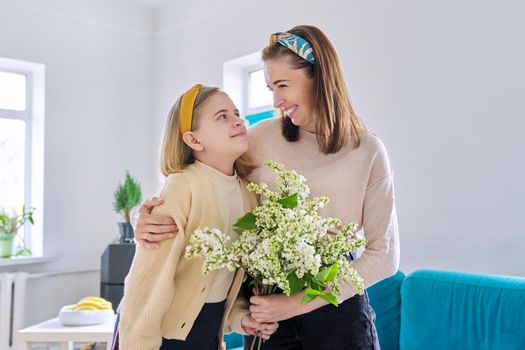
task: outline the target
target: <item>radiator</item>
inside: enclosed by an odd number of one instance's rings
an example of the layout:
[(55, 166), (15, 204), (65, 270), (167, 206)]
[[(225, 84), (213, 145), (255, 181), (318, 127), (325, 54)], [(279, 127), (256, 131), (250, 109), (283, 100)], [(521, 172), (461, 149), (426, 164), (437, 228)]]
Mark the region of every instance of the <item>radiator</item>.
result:
[(8, 350), (12, 349), (13, 344), (16, 344), (16, 338), (18, 330), (22, 328), (24, 321), (24, 311), (25, 289), (27, 276), (27, 272), (17, 272), (15, 273), (0, 273), (0, 350)]

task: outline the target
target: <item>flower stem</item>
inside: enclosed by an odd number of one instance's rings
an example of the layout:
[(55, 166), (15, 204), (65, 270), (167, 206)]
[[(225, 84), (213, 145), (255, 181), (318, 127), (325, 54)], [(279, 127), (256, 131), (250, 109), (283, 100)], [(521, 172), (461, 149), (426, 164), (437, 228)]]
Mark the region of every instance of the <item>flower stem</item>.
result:
[(256, 341), (259, 339), (258, 333), (259, 335), (259, 331), (256, 331), (256, 333), (254, 337), (253, 338), (250, 348), (250, 350), (254, 350), (255, 348)]

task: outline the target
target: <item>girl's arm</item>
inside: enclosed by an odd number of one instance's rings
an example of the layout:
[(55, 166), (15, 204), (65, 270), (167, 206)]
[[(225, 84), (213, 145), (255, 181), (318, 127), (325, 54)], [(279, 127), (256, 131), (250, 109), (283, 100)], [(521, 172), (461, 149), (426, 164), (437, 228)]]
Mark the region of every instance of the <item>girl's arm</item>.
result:
[[(137, 246), (133, 262), (125, 282), (124, 297), (119, 307), (120, 315), (119, 335), (120, 348), (127, 349), (147, 350), (152, 349), (158, 350), (162, 342), (161, 325), (165, 315), (171, 304), (175, 291), (174, 278), (177, 264), (185, 250), (185, 241), (183, 230), (173, 239), (160, 243), (159, 249), (153, 250)], [(189, 202), (189, 193), (183, 189), (174, 192), (171, 187), (181, 180), (173, 181), (168, 180), (161, 194), (167, 203), (155, 208), (154, 213), (160, 215), (170, 215), (177, 223), (179, 227), (183, 228), (185, 224), (185, 208)], [(177, 203), (182, 210), (177, 212), (171, 203)]]

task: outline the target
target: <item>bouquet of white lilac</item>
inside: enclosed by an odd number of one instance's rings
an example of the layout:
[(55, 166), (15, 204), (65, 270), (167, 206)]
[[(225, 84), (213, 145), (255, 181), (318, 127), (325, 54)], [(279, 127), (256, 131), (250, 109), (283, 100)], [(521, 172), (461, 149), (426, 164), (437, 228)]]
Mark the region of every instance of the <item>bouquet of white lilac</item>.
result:
[(252, 282), (258, 294), (265, 295), (273, 293), (279, 288), (287, 295), (294, 294), (304, 289), (303, 304), (320, 297), (337, 307), (337, 297), (341, 292), (341, 283), (352, 283), (360, 295), (365, 291), (362, 279), (350, 265), (349, 255), (365, 245), (365, 240), (356, 238), (355, 233), (357, 226), (353, 223), (343, 226), (342, 221), (336, 218), (322, 218), (317, 211), (328, 203), (328, 197), (309, 198), (309, 190), (305, 178), (294, 171), (285, 170), (283, 165), (269, 161), (264, 163), (276, 176), (276, 192), (269, 190), (266, 184), (249, 184), (248, 189), (262, 196), (262, 203), (251, 212), (240, 218), (234, 226), (234, 230), (239, 234), (239, 239), (229, 244), (230, 237), (214, 227), (196, 230), (190, 238), (190, 244), (186, 249), (186, 258), (204, 257), (203, 274), (225, 267), (232, 271), (240, 266), (253, 278)]

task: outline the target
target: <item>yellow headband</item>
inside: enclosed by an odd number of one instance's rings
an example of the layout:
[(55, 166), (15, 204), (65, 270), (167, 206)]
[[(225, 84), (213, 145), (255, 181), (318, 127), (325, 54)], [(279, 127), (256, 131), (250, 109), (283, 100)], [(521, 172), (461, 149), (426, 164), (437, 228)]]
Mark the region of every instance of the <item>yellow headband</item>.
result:
[(193, 112), (194, 104), (197, 96), (199, 92), (203, 86), (202, 84), (195, 84), (192, 88), (185, 92), (181, 100), (179, 113), (180, 123), (180, 130), (181, 134), (187, 131), (191, 131), (192, 126)]

